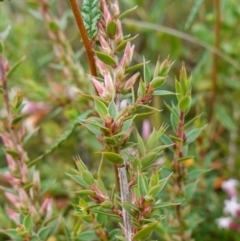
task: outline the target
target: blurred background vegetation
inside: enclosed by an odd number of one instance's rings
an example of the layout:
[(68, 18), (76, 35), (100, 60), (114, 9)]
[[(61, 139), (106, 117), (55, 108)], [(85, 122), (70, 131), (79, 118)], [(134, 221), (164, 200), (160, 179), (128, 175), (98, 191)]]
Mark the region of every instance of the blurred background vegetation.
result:
[[(122, 11), (137, 6), (136, 10), (130, 13), (123, 21), (125, 34), (138, 35), (134, 41), (135, 45), (135, 53), (134, 60), (137, 64), (142, 61), (143, 55), (153, 68), (157, 58), (164, 59), (168, 56), (174, 63), (164, 89), (172, 90), (174, 86), (174, 78), (178, 75), (181, 64), (184, 62), (193, 79), (193, 99), (192, 110), (188, 116), (203, 114), (197, 125), (209, 124), (192, 149), (192, 153), (197, 156), (189, 166), (213, 169), (201, 181), (192, 205), (202, 219), (195, 230), (194, 235), (195, 240), (240, 240), (236, 232), (218, 229), (216, 219), (222, 216), (223, 203), (226, 198), (226, 194), (222, 192), (220, 187), (223, 180), (230, 178), (240, 179), (239, 127), (240, 107), (240, 37), (240, 5), (238, 0), (180, 0), (148, 0), (119, 0)], [(68, 2), (64, 0), (34, 1), (27, 0), (21, 1), (12, 0), (0, 3), (0, 31), (5, 39), (5, 53), (11, 66), (25, 58), (21, 65), (9, 79), (10, 92), (19, 88), (24, 91), (25, 98), (32, 102), (39, 102), (52, 107), (51, 112), (38, 111), (28, 117), (26, 124), (30, 134), (35, 132), (25, 147), (31, 159), (38, 157), (50, 146), (54, 145), (55, 141), (79, 115), (89, 108), (89, 103), (83, 101), (81, 97), (75, 93), (74, 85), (78, 88), (89, 88), (88, 80), (86, 76), (89, 72), (84, 51)], [(77, 127), (69, 137), (60, 147), (37, 163), (37, 168), (41, 169), (41, 177), (43, 181), (43, 186), (51, 186), (47, 194), (55, 198), (56, 210), (61, 211), (63, 216), (72, 211), (69, 199), (75, 197), (74, 191), (74, 184), (67, 178), (66, 173), (74, 164), (72, 157), (79, 154), (95, 173), (99, 157), (92, 152), (100, 147), (94, 137), (85, 129)], [(158, 115), (151, 119), (152, 126), (158, 126), (163, 122), (170, 123), (169, 114), (164, 105), (163, 101), (170, 103), (175, 101), (171, 96), (163, 99), (156, 97), (152, 104), (164, 110)], [(0, 160), (1, 174), (6, 168), (4, 153), (0, 150)], [(111, 166), (105, 166), (106, 173), (111, 175), (106, 176), (105, 180), (112, 180)], [(1, 226), (7, 225), (3, 214), (0, 218)], [(77, 70), (76, 75), (66, 73), (66, 69)], [(5, 200), (1, 194), (0, 203), (3, 210)], [(68, 63), (67, 56), (71, 57), (73, 63)], [(55, 39), (51, 39), (51, 34), (59, 36)], [(45, 8), (46, 1), (50, 6)], [(39, 131), (34, 130), (39, 126)]]

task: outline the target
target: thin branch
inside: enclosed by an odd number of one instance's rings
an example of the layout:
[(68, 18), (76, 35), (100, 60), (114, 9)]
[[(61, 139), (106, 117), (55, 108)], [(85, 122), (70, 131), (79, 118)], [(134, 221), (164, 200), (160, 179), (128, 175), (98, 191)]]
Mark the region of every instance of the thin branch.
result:
[(92, 50), (92, 47), (87, 35), (82, 18), (77, 1), (75, 0), (69, 0), (70, 5), (76, 21), (77, 25), (85, 47), (87, 55), (90, 68), (92, 76), (97, 76), (97, 72), (94, 58)]
[[(218, 64), (219, 56), (215, 53), (213, 53), (213, 57), (212, 74), (212, 86), (211, 90), (210, 101), (209, 100), (210, 106), (208, 119), (209, 123), (212, 117), (215, 103), (216, 97), (217, 88), (218, 70)], [(219, 49), (220, 43), (220, 25), (221, 21), (220, 8), (220, 0), (214, 0), (215, 14), (216, 12), (214, 31), (214, 38), (215, 36), (214, 43), (214, 47), (215, 49)]]
[[(127, 201), (129, 201), (130, 195), (129, 187), (128, 182), (127, 172), (126, 168), (126, 164), (124, 164), (124, 166), (118, 168), (118, 174), (120, 187), (121, 197), (121, 202), (122, 204)], [(127, 238), (128, 241), (132, 241), (132, 237), (131, 239), (132, 233), (132, 228), (131, 217), (127, 211), (123, 208), (122, 211), (123, 220), (125, 229), (125, 234)], [(119, 93), (116, 96), (116, 100), (115, 100), (118, 111), (119, 113), (121, 110), (121, 106), (120, 108), (121, 102), (121, 97)]]

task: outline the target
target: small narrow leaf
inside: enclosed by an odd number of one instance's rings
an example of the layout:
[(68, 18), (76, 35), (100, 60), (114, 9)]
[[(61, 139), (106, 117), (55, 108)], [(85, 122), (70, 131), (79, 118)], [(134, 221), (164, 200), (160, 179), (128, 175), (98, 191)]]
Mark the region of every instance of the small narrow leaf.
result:
[(112, 20), (114, 21), (110, 21), (107, 25), (107, 32), (110, 38), (114, 37), (116, 33), (117, 26), (116, 21)]
[(155, 90), (153, 94), (153, 96), (159, 96), (172, 95), (176, 95), (178, 94), (170, 91), (164, 90)]
[(144, 156), (145, 154), (145, 150), (146, 152), (144, 143), (141, 137), (137, 131), (138, 146), (138, 149), (140, 153), (141, 156)]
[(141, 163), (141, 168), (142, 166), (141, 170), (145, 170), (146, 169), (153, 164), (153, 163), (156, 159), (157, 153), (155, 152), (151, 152), (147, 154), (142, 158)]
[[(115, 50), (116, 52), (120, 52), (124, 50), (128, 42), (130, 42), (136, 38), (138, 36), (134, 36), (134, 37), (127, 38), (123, 40), (119, 43), (118, 44)], [(126, 70), (125, 73), (127, 73)], [(131, 68), (130, 66), (129, 68)]]
[(114, 102), (115, 101), (111, 101), (111, 102), (108, 107), (108, 111), (111, 117), (114, 119), (117, 117), (117, 108)]
[(147, 179), (145, 175), (141, 173), (139, 173), (138, 178), (138, 187), (140, 194), (140, 195), (145, 196), (147, 194), (148, 190), (148, 184)]
[(175, 203), (165, 202), (161, 202), (154, 204), (152, 207), (152, 209), (157, 209), (170, 206), (179, 205), (179, 203)]
[(186, 139), (187, 137), (186, 143), (189, 144), (195, 141), (197, 137), (201, 134), (202, 131), (207, 125), (203, 126), (202, 128), (198, 128), (193, 130), (188, 133), (187, 132)]
[(97, 56), (99, 59), (100, 60), (104, 63), (113, 67), (116, 66), (116, 63), (114, 59), (111, 55), (101, 52), (97, 51), (94, 51)]
[(83, 181), (86, 183), (90, 186), (94, 184), (95, 183), (94, 179), (92, 175), (89, 171), (85, 170), (81, 173), (81, 174)]
[(166, 80), (166, 77), (155, 77), (150, 83), (150, 85), (154, 88), (158, 88), (164, 84)]
[(151, 72), (148, 66), (145, 61), (145, 58), (143, 62), (144, 62), (144, 71), (143, 69), (144, 73), (144, 83), (146, 84), (150, 82), (151, 78)]
[(103, 157), (107, 160), (117, 165), (123, 165), (124, 163), (124, 159), (118, 154), (111, 152), (102, 152)]
[(136, 10), (138, 6), (137, 5), (132, 8), (126, 10), (125, 12), (121, 13), (121, 15), (119, 17), (120, 20), (124, 18), (129, 14), (135, 10)]
[(159, 221), (156, 221), (152, 222), (150, 224), (144, 225), (142, 229), (136, 233), (133, 237), (133, 240), (139, 240), (144, 241), (148, 239), (151, 235), (155, 227), (157, 226), (158, 222)]
[(108, 114), (108, 110), (106, 106), (103, 102), (98, 99), (96, 99), (94, 100), (95, 104), (95, 108), (99, 115), (102, 119), (106, 119), (105, 118)]
[(167, 182), (172, 174), (169, 175), (169, 176), (160, 180), (158, 184), (160, 185), (159, 192), (161, 192), (167, 183)]
[(195, 182), (188, 184), (185, 186), (185, 192), (186, 200), (190, 200), (194, 194), (196, 190), (197, 186), (199, 180), (197, 179)]
[(195, 169), (197, 170), (193, 170), (188, 173), (186, 180), (188, 182), (197, 180), (201, 175), (205, 173), (210, 171), (210, 169)]
[(183, 112), (187, 112), (189, 109), (191, 105), (191, 98), (190, 96), (186, 96), (184, 97), (179, 101), (179, 105), (178, 105), (180, 110), (185, 111)]

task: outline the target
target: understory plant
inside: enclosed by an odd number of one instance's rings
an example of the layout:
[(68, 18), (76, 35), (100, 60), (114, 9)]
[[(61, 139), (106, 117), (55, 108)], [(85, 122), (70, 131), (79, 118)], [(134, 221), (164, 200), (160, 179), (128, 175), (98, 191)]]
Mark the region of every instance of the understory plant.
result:
[[(198, 176), (203, 172), (196, 170), (192, 170), (188, 179), (188, 171), (183, 162), (189, 159), (193, 161), (193, 157), (188, 155), (188, 147), (198, 136), (203, 128), (194, 129), (185, 133), (185, 129), (193, 123), (195, 119), (185, 122), (185, 117), (191, 106), (191, 78), (187, 77), (184, 65), (181, 70), (180, 79), (175, 81), (176, 92), (173, 93), (159, 89), (165, 83), (171, 64), (167, 58), (162, 62), (158, 61), (152, 74), (144, 58), (142, 63), (130, 66), (135, 47), (131, 43), (135, 37), (124, 36), (122, 30), (121, 19), (124, 14), (120, 15), (118, 0), (111, 3), (104, 0), (100, 2), (101, 17), (96, 24), (98, 33), (96, 47), (93, 48), (94, 58), (98, 72), (98, 76), (90, 76), (96, 92), (91, 94), (82, 93), (83, 96), (92, 100), (94, 104), (94, 110), (93, 115), (80, 123), (91, 131), (102, 145), (102, 149), (99, 153), (99, 168), (96, 174), (91, 173), (79, 156), (75, 159), (78, 170), (69, 175), (85, 189), (78, 191), (80, 198), (79, 203), (76, 207), (77, 215), (87, 223), (92, 224), (92, 232), (87, 230), (88, 234), (96, 235), (102, 240), (146, 240), (155, 236), (167, 240), (182, 240), (191, 239), (191, 232), (194, 226), (193, 222), (187, 224), (185, 218), (190, 212), (189, 206), (191, 197), (195, 192)], [(177, 96), (177, 104), (172, 106), (166, 105), (171, 112), (171, 122), (175, 135), (168, 137), (164, 133), (168, 126), (164, 123), (160, 126), (153, 129), (145, 142), (134, 125), (136, 119), (146, 118), (161, 111), (149, 105), (154, 95), (159, 96), (172, 94)], [(102, 177), (103, 169), (107, 162), (111, 162), (116, 175), (115, 184), (110, 188), (104, 184)], [(172, 163), (168, 174), (158, 162), (166, 148), (173, 149)], [(91, 16), (90, 10), (97, 13), (97, 5), (84, 2), (84, 10), (89, 11), (87, 17)], [(172, 221), (165, 227), (162, 221), (168, 213), (166, 207), (170, 206)], [(166, 184), (169, 188), (169, 194), (162, 195), (162, 191)], [(89, 17), (84, 24), (91, 34), (95, 30), (89, 31)], [(89, 35), (93, 46), (95, 36)], [(161, 230), (160, 234), (155, 234), (154, 230)], [(70, 0), (73, 10), (75, 5)], [(143, 67), (142, 75), (139, 71)], [(84, 194), (88, 197), (83, 198)]]
[[(19, 90), (11, 98), (8, 86), (8, 76), (14, 68), (10, 68), (6, 59), (0, 51), (0, 82), (6, 112), (1, 125), (1, 135), (7, 166), (3, 176), (7, 182), (6, 187), (1, 187), (6, 197), (7, 203), (5, 209), (14, 224), (10, 222), (0, 231), (12, 239), (29, 241), (42, 240), (72, 240), (125, 240), (129, 241), (148, 240), (160, 240), (173, 241), (193, 240), (192, 232), (201, 220), (192, 207), (192, 201), (202, 174), (209, 169), (199, 169), (194, 163), (199, 159), (194, 144), (205, 126), (198, 126), (200, 116), (188, 116), (192, 103), (192, 79), (187, 74), (183, 63), (179, 76), (174, 81), (175, 91), (171, 92), (163, 88), (173, 63), (167, 58), (162, 61), (159, 57), (153, 69), (144, 58), (141, 63), (133, 64), (134, 48), (133, 42), (137, 36), (123, 35), (122, 19), (134, 9), (130, 9), (122, 13), (120, 12), (118, 0), (111, 1), (103, 0), (82, 1), (81, 13), (76, 0), (69, 0), (87, 55), (90, 71), (86, 76), (81, 66), (74, 62), (74, 53), (57, 19), (49, 13), (47, 0), (31, 1), (47, 25), (47, 36), (53, 43), (54, 55), (60, 63), (57, 67), (62, 71), (64, 81), (71, 82), (69, 98), (63, 96), (55, 90), (51, 108), (46, 107), (47, 113), (60, 106), (64, 109), (71, 105), (74, 118), (71, 128), (38, 158), (30, 160), (24, 146), (31, 136), (26, 133), (24, 124), (26, 104), (23, 92)], [(87, 161), (80, 153), (72, 153), (77, 169), (61, 170), (80, 186), (74, 185), (74, 192), (69, 193), (75, 212), (68, 205), (65, 213), (53, 212), (53, 198), (49, 197), (41, 186), (41, 175), (37, 164), (59, 147), (74, 131), (77, 125), (83, 133), (86, 129), (93, 134), (86, 134), (81, 142), (90, 147), (92, 138), (100, 144)], [(149, 117), (154, 118), (162, 111), (152, 105), (153, 98), (163, 98), (172, 96), (172, 103), (166, 100), (165, 107), (170, 113), (168, 122), (149, 128), (140, 124), (148, 121)], [(97, 171), (91, 169), (93, 165), (97, 166)], [(71, 92), (77, 90), (78, 97)], [(3, 45), (1, 40), (1, 50)]]

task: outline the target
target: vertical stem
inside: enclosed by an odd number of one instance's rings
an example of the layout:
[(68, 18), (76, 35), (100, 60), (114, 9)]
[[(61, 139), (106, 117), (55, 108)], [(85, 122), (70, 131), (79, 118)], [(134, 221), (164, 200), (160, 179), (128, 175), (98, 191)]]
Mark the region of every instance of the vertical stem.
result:
[[(118, 173), (120, 188), (121, 198), (121, 202), (124, 203), (125, 201), (129, 201), (129, 196), (130, 191), (129, 190), (128, 179), (127, 175), (126, 164), (124, 164), (124, 166), (118, 168)], [(131, 237), (132, 235), (132, 229), (131, 216), (126, 212), (124, 208), (122, 210), (123, 221), (125, 229), (125, 234), (127, 238), (128, 241), (132, 241)], [(119, 93), (117, 93), (116, 96), (116, 104), (118, 111), (119, 113), (121, 109), (120, 104), (121, 106), (121, 97)]]
[(84, 25), (80, 11), (76, 0), (69, 0), (70, 6), (71, 4), (72, 11), (74, 15), (77, 25), (85, 47), (91, 72), (91, 73), (93, 76), (97, 76), (97, 74), (95, 62), (94, 57), (92, 51), (92, 47), (88, 38)]
[[(122, 166), (124, 167), (119, 167), (118, 170), (119, 180), (120, 184), (121, 200), (122, 203), (129, 200), (129, 191), (128, 180), (127, 176), (126, 165)], [(125, 230), (125, 234), (127, 238), (128, 241), (131, 241), (132, 231), (131, 217), (130, 216), (123, 207), (122, 212), (123, 219)]]
[[(182, 150), (185, 137), (184, 139), (184, 117), (185, 115), (183, 111), (181, 111), (180, 114), (180, 118), (178, 126), (177, 135), (178, 138), (182, 140), (182, 142), (176, 142), (175, 156), (174, 161), (174, 170), (176, 174), (176, 180), (175, 184), (177, 188), (177, 192), (176, 194), (177, 196), (181, 196), (183, 193), (183, 166), (178, 160), (183, 157), (183, 156)], [(179, 225), (179, 234), (182, 241), (184, 240), (184, 230), (182, 216), (181, 209), (181, 205), (177, 205), (176, 208), (176, 215)]]
[[(218, 61), (219, 57), (218, 56), (214, 51), (213, 56), (212, 75), (212, 91), (210, 95), (210, 108), (209, 112), (208, 121), (210, 121), (212, 117), (213, 112), (216, 98), (217, 87), (218, 71)], [(214, 44), (214, 48), (217, 50), (219, 50), (220, 42), (220, 25), (221, 21), (220, 6), (220, 0), (214, 0), (215, 14), (216, 12), (214, 31), (214, 38), (215, 36)]]

